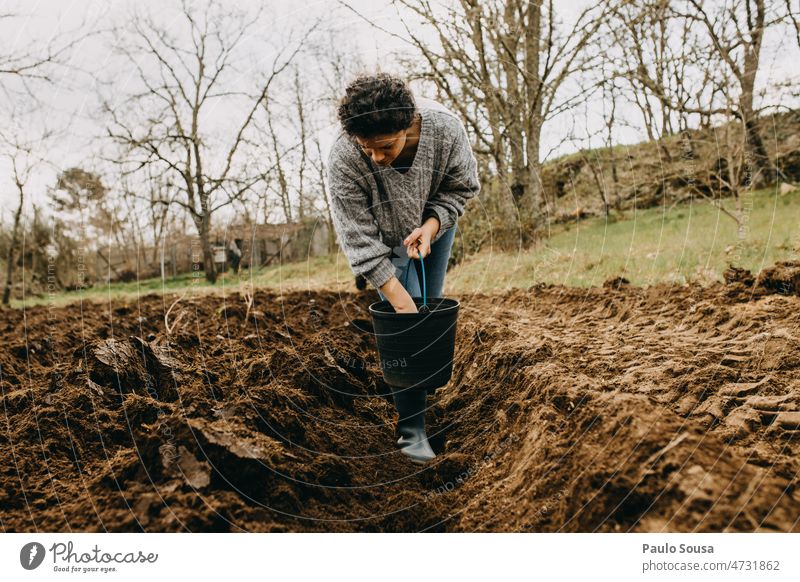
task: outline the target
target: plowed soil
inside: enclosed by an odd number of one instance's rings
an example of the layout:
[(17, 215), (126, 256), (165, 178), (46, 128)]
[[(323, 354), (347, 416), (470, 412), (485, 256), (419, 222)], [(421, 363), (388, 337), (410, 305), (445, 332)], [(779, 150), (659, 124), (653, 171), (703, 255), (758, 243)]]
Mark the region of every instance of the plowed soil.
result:
[(389, 390), (382, 379), (367, 308), (377, 293), (257, 292), (251, 305), (242, 296), (147, 296), (131, 301), (0, 312), (0, 420), (0, 523), (4, 531), (719, 531), (800, 531), (800, 492), (798, 486), (800, 435), (800, 265), (786, 263), (755, 276), (733, 268), (726, 273), (727, 284), (632, 288), (621, 278), (593, 290), (545, 286), (499, 294), (462, 296), (453, 379), (429, 398), (428, 427), (437, 459), (427, 467), (412, 465), (394, 448)]

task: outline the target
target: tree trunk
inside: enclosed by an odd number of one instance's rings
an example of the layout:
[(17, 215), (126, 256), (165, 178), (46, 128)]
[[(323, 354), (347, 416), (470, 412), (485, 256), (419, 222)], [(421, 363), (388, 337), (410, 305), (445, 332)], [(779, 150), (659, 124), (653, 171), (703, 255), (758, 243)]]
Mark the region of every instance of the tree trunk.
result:
[[(516, 205), (528, 190), (524, 143), (525, 118), (528, 107), (523, 81), (521, 88), (518, 76), (518, 65), (509, 58), (504, 58), (502, 64), (506, 80), (506, 98), (503, 109), (506, 135), (511, 157), (511, 165), (512, 175), (510, 188)], [(504, 14), (506, 31), (501, 33), (504, 42), (510, 52), (517, 55), (518, 33), (521, 23), (517, 22), (515, 2), (506, 2)], [(502, 54), (503, 46), (498, 43), (496, 50), (498, 54)]]
[(737, 224), (737, 238), (740, 242), (745, 240), (747, 235), (747, 230), (745, 227), (741, 197), (741, 193), (737, 190), (735, 198), (735, 204), (736, 208), (735, 213), (735, 220)]
[(201, 242), (201, 246), (203, 254), (203, 258), (204, 272), (206, 280), (212, 284), (216, 284), (217, 274), (214, 258), (213, 250), (210, 239), (210, 218), (207, 214), (203, 216), (195, 218), (195, 222)]
[[(534, 240), (536, 230), (543, 223), (547, 210), (541, 178), (540, 146), (541, 130), (543, 119), (543, 82), (540, 71), (540, 60), (542, 48), (542, 10), (540, 2), (530, 2), (527, 6), (527, 25), (525, 33), (525, 43), (524, 66), (526, 77), (526, 109), (527, 119), (525, 151), (527, 164), (526, 191), (523, 198), (524, 220), (531, 232), (525, 232), (525, 237), (530, 241)], [(554, 18), (551, 13), (548, 18)]]
[(756, 189), (762, 187), (773, 181), (773, 174), (769, 158), (760, 134), (760, 126), (752, 108), (752, 87), (748, 97), (743, 94), (740, 106), (744, 124), (746, 155), (746, 162), (749, 170), (745, 177), (746, 185)]
[[(750, 27), (751, 39), (749, 45), (745, 46), (742, 73), (740, 78), (741, 90), (739, 106), (745, 133), (747, 173), (745, 179), (748, 186), (755, 188), (763, 186), (773, 180), (770, 164), (760, 133), (759, 124), (754, 111), (754, 93), (755, 79), (758, 72), (761, 48), (764, 30), (765, 13), (766, 9), (763, 0), (756, 0), (754, 4), (755, 12), (755, 21)], [(751, 8), (748, 3), (748, 22)]]
[(3, 292), (2, 301), (3, 306), (10, 304), (10, 298), (13, 281), (13, 273), (18, 243), (21, 218), (24, 202), (24, 190), (18, 183), (19, 195), (19, 205), (15, 213), (12, 235), (7, 255), (7, 262), (6, 279)]
[[(542, 166), (539, 158), (541, 123), (538, 119), (532, 121), (526, 143), (526, 155), (528, 164), (527, 191), (523, 199), (524, 217), (525, 221), (534, 231), (543, 225), (549, 213), (549, 209), (545, 195), (541, 175)], [(528, 240), (533, 240), (535, 233), (531, 232)]]
[(322, 153), (320, 140), (318, 134), (314, 141), (316, 149), (317, 156), (319, 160), (318, 172), (318, 176), (321, 196), (325, 204), (328, 232), (328, 254), (333, 253), (336, 246), (336, 237), (332, 215), (331, 207), (326, 186), (325, 167), (324, 157)]

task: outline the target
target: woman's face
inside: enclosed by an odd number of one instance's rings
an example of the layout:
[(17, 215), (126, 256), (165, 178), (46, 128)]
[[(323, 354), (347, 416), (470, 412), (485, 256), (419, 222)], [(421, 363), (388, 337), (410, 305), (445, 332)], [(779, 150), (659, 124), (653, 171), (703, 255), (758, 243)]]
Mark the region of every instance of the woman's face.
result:
[(402, 130), (395, 133), (380, 135), (369, 138), (365, 138), (357, 136), (354, 138), (366, 155), (368, 155), (377, 166), (388, 166), (400, 155), (406, 144), (408, 130)]

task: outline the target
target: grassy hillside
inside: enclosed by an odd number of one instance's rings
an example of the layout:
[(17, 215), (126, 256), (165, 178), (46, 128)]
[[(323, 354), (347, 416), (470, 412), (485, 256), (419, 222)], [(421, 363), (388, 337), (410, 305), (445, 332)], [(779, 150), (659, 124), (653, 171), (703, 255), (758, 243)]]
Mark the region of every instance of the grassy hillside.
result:
[[(628, 212), (613, 220), (593, 218), (558, 226), (547, 242), (525, 252), (497, 252), (490, 248), (465, 260), (448, 273), (447, 293), (465, 294), (475, 291), (503, 290), (509, 287), (527, 287), (539, 283), (559, 283), (571, 286), (599, 286), (608, 278), (622, 276), (638, 286), (663, 282), (683, 283), (689, 281), (707, 282), (722, 279), (722, 273), (729, 263), (755, 271), (776, 261), (800, 259), (800, 231), (797, 227), (797, 218), (800, 214), (800, 190), (780, 196), (774, 189), (754, 192), (744, 202), (748, 217), (746, 237), (739, 242), (734, 222), (706, 201), (688, 203), (671, 209), (653, 208)], [(353, 277), (344, 254), (339, 253), (326, 257), (314, 257), (304, 262), (284, 264), (238, 275), (223, 274), (216, 286), (209, 286), (204, 279), (185, 276), (163, 282), (157, 279), (92, 288), (84, 291), (29, 298), (25, 304), (63, 304), (80, 300), (104, 301), (116, 296), (133, 296), (150, 293), (237, 293), (251, 286), (281, 289), (307, 289), (354, 290)]]
[[(725, 167), (725, 126), (690, 130), (684, 135), (668, 135), (657, 141), (580, 151), (545, 163), (542, 170), (542, 180), (554, 217), (567, 216), (579, 209), (584, 213), (598, 216), (603, 214), (603, 193), (610, 207), (620, 209), (647, 208), (682, 199), (690, 193), (689, 181), (707, 194), (716, 197), (729, 195), (712, 176)], [(800, 182), (800, 111), (788, 111), (760, 117), (760, 125), (765, 147), (772, 162), (794, 183)]]
[(755, 271), (778, 260), (797, 259), (800, 253), (800, 231), (797, 227), (800, 210), (800, 190), (781, 196), (774, 189), (754, 192), (743, 201), (743, 207), (749, 210), (746, 237), (739, 241), (734, 221), (705, 201), (678, 206), (669, 211), (661, 207), (627, 212), (622, 219), (591, 218), (564, 226), (544, 244), (528, 252), (483, 252), (467, 260), (450, 274), (448, 284), (451, 291), (463, 293), (472, 290), (530, 286), (537, 283), (560, 283), (571, 286), (599, 286), (609, 277), (623, 276), (635, 285), (675, 282), (722, 280), (722, 273), (729, 263)]

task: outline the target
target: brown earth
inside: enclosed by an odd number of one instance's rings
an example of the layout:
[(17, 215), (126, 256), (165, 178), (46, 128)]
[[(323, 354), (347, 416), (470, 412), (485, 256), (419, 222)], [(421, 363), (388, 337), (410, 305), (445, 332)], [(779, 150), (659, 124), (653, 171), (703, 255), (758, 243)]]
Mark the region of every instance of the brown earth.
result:
[(757, 276), (732, 268), (726, 273), (727, 285), (632, 287), (620, 278), (589, 290), (547, 286), (498, 294), (463, 296), (453, 380), (429, 399), (428, 426), (437, 459), (428, 467), (413, 466), (393, 446), (389, 392), (381, 377), (367, 310), (376, 293), (257, 292), (250, 310), (241, 296), (143, 297), (133, 302), (5, 311), (0, 316), (0, 381), (3, 403), (0, 437), (0, 521), (3, 531), (800, 531), (797, 451), (800, 438), (800, 306), (796, 264), (785, 263)]

